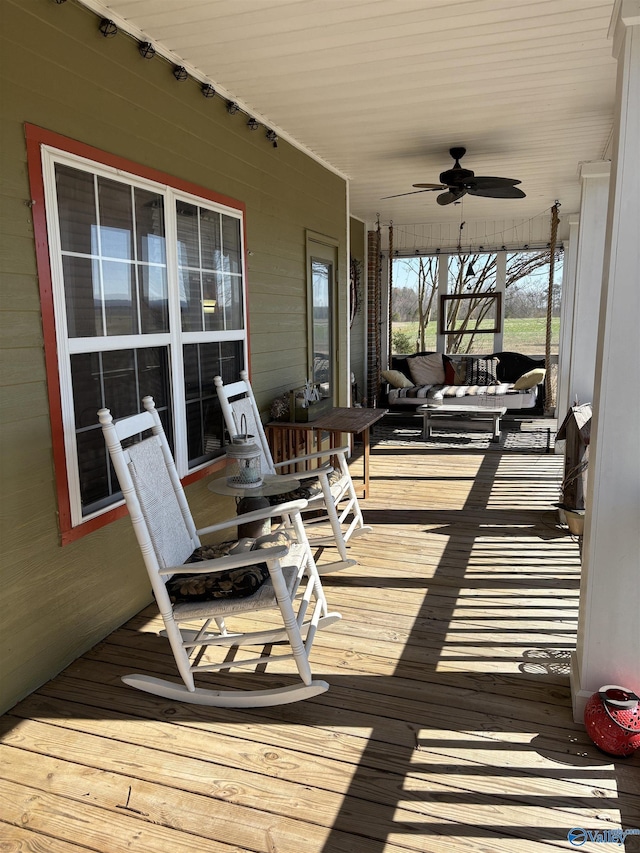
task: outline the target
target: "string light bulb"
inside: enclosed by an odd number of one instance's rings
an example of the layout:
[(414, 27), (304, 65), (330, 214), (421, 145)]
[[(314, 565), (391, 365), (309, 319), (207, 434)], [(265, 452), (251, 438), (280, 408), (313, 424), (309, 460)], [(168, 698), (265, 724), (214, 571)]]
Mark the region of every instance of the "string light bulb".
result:
[(256, 131), (259, 127), (259, 123), (255, 118), (251, 117), (247, 123), (247, 127), (252, 131)]
[(182, 66), (175, 66), (173, 70), (173, 75), (177, 81), (182, 82), (186, 80), (189, 76), (187, 70)]
[(211, 84), (207, 83), (202, 83), (201, 89), (202, 95), (206, 98), (213, 98), (216, 93), (215, 88)]
[(228, 101), (227, 104), (226, 108), (229, 115), (235, 115), (239, 110), (239, 106), (236, 102), (232, 101)]
[(110, 19), (102, 18), (99, 25), (99, 29), (103, 36), (106, 38), (114, 37), (118, 32), (118, 28), (116, 24)]
[(144, 42), (139, 44), (139, 52), (142, 58), (150, 60), (153, 59), (157, 52), (151, 42)]
[(274, 148), (278, 148), (278, 137), (275, 131), (271, 129), (267, 129), (266, 134), (266, 138), (272, 143)]

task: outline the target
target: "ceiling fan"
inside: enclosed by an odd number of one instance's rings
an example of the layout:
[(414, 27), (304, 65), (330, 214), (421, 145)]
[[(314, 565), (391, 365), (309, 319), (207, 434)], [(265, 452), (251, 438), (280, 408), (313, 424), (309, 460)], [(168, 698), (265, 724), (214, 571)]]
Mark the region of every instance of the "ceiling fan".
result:
[(525, 198), (525, 193), (514, 185), (520, 184), (520, 180), (498, 177), (476, 177), (472, 171), (461, 166), (459, 161), (465, 154), (467, 150), (463, 147), (452, 147), (449, 152), (455, 162), (452, 168), (441, 173), (439, 177), (441, 183), (417, 183), (412, 185), (418, 189), (414, 192), (404, 193), (384, 198), (392, 198), (429, 191), (446, 190), (436, 198), (439, 205), (446, 205), (456, 202), (466, 194), (492, 198)]

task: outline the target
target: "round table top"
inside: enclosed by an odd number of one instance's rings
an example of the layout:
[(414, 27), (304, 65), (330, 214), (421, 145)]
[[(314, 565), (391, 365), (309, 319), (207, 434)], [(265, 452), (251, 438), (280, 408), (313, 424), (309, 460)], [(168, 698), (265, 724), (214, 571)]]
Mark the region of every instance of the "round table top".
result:
[(208, 483), (207, 488), (216, 494), (240, 497), (266, 497), (289, 492), (297, 489), (300, 485), (300, 481), (294, 477), (286, 475), (265, 475), (262, 484), (256, 487), (235, 485), (230, 485), (225, 477), (214, 479)]

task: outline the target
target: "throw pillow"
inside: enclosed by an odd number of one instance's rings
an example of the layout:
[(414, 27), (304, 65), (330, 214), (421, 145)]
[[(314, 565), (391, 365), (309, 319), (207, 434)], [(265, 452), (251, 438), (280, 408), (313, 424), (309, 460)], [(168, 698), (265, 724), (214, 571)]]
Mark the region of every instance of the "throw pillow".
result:
[(382, 372), (382, 376), (385, 381), (395, 388), (404, 388), (413, 387), (413, 384), (411, 380), (399, 370), (387, 370)]
[(410, 373), (415, 385), (432, 385), (443, 384), (445, 380), (445, 373), (443, 359), (441, 353), (431, 353), (433, 354), (418, 356), (412, 356), (407, 359)]
[(453, 370), (453, 382), (449, 384), (456, 386), (463, 386), (467, 384), (467, 360), (463, 358), (460, 360), (451, 362)]
[(513, 385), (514, 390), (528, 390), (543, 382), (547, 371), (543, 368), (535, 368), (520, 376)]
[(445, 385), (456, 385), (456, 379), (454, 363), (448, 357), (444, 356), (443, 358), (445, 369)]
[(466, 383), (468, 385), (490, 386), (499, 384), (497, 377), (497, 368), (499, 363), (497, 358), (467, 358)]

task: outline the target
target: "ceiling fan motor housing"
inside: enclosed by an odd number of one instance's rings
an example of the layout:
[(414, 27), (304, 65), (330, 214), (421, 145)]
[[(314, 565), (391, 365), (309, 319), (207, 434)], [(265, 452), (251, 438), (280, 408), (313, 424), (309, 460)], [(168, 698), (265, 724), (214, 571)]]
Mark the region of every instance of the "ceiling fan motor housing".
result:
[(442, 183), (448, 186), (455, 186), (463, 184), (474, 178), (474, 171), (460, 167), (454, 167), (439, 174), (439, 178)]

